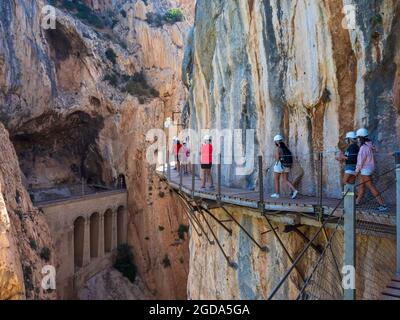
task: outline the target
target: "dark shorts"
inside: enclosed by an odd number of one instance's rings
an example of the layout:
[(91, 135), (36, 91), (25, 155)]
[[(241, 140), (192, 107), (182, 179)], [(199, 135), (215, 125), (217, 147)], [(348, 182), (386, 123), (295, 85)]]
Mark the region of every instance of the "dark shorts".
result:
[(206, 170), (208, 170), (212, 168), (212, 164), (201, 164), (201, 169)]

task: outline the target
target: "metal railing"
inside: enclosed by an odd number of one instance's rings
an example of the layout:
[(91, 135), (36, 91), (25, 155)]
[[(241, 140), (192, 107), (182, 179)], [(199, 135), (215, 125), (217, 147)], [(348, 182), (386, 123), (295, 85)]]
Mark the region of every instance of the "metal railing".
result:
[(103, 193), (111, 192), (121, 190), (126, 190), (126, 186), (118, 183), (117, 185), (112, 187), (104, 185), (98, 184), (87, 184), (83, 179), (81, 184), (69, 184), (57, 185), (50, 188), (34, 189), (28, 189), (32, 202), (35, 204), (48, 203), (46, 202), (65, 200), (85, 197)]
[[(362, 257), (363, 248), (357, 244), (357, 232), (362, 228), (374, 231), (375, 226), (374, 221), (367, 223), (357, 219), (357, 212), (374, 214), (377, 218), (375, 223), (385, 215), (377, 215), (376, 206), (376, 198), (367, 193), (366, 199), (362, 204), (356, 207), (355, 200), (358, 185), (346, 185), (342, 197), (338, 199), (336, 206), (329, 213), (323, 212), (325, 194), (327, 189), (324, 185), (329, 179), (323, 181), (334, 157), (334, 154), (317, 153), (313, 158), (314, 180), (318, 183), (311, 193), (308, 186), (303, 191), (301, 181), (296, 186), (303, 196), (313, 196), (317, 198), (317, 213), (321, 224), (309, 241), (303, 233), (302, 238), (308, 240), (301, 252), (294, 258), (290, 255), (278, 234), (270, 223), (265, 211), (265, 178), (272, 170), (273, 164), (264, 170), (264, 163), (268, 162), (260, 155), (257, 160), (258, 178), (257, 189), (251, 191), (259, 193), (259, 208), (262, 215), (266, 220), (275, 236), (281, 244), (291, 265), (269, 295), (269, 299), (276, 297), (282, 288), (288, 286), (292, 274), (295, 270), (301, 281), (297, 284), (299, 293), (296, 299), (354, 299), (358, 297), (355, 288), (343, 289), (343, 266), (353, 266), (357, 270), (362, 269), (358, 262)], [(392, 206), (397, 203), (397, 212), (396, 229), (400, 227), (400, 153), (396, 153), (396, 166), (393, 165), (393, 159), (389, 153), (375, 155), (378, 166), (378, 172), (374, 177), (377, 187)], [(219, 205), (223, 208), (222, 158), (219, 154), (215, 172), (217, 176), (216, 198)], [(395, 232), (397, 245), (395, 253), (384, 250), (375, 260), (385, 261), (384, 254), (395, 258), (395, 271), (400, 275), (400, 232)], [(355, 274), (371, 287), (375, 293), (369, 296), (376, 298), (386, 280), (386, 276), (383, 276), (378, 284), (373, 284), (377, 279), (367, 279), (364, 270)], [(199, 165), (191, 164), (191, 174), (190, 199), (195, 200), (197, 171)], [(183, 174), (182, 169), (179, 173), (179, 192), (183, 191)], [(171, 164), (167, 163), (167, 179), (171, 182)], [(294, 163), (294, 170), (300, 163), (300, 158), (296, 157)], [(266, 247), (254, 241), (259, 248), (265, 250)], [(321, 237), (326, 240), (323, 246), (316, 244), (321, 242)], [(232, 267), (232, 259), (224, 254)], [(344, 207), (343, 214), (338, 214), (339, 209)], [(214, 241), (220, 244), (213, 233)], [(315, 263), (309, 263), (310, 257)], [(308, 271), (303, 268), (308, 264)], [(364, 295), (358, 298), (364, 298), (368, 297)]]

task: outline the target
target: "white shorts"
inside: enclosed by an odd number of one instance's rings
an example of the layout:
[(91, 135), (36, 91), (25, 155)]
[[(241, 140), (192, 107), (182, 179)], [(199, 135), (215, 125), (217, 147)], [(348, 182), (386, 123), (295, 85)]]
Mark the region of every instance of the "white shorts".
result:
[(372, 170), (366, 169), (362, 169), (361, 171), (361, 175), (364, 176), (372, 176), (373, 172)]
[(345, 169), (345, 173), (351, 175), (356, 175), (356, 165), (354, 165), (348, 164), (350, 165), (346, 165)]
[(291, 168), (283, 167), (283, 172), (280, 172), (275, 171), (273, 172), (281, 174), (284, 173), (288, 173), (288, 175), (291, 171)]

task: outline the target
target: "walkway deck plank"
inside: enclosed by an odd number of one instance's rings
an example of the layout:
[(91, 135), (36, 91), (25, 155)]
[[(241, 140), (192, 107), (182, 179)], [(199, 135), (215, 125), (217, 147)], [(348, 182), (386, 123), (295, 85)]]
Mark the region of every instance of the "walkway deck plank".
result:
[[(316, 209), (319, 205), (319, 200), (317, 197), (301, 195), (296, 199), (292, 199), (288, 197), (283, 197), (279, 199), (272, 199), (269, 194), (265, 193), (263, 198), (266, 212), (289, 212), (305, 214), (315, 214)], [(257, 209), (259, 204), (259, 194), (258, 190), (248, 190), (237, 188), (221, 186), (221, 200), (228, 204)], [(381, 214), (369, 211), (359, 207), (357, 215), (358, 221), (364, 221), (385, 226), (393, 226), (395, 223), (394, 219), (395, 215), (394, 207), (388, 214)], [(190, 196), (192, 193), (192, 175), (186, 175), (182, 177), (182, 185), (180, 185), (180, 177), (177, 171), (171, 170), (171, 180), (169, 183), (171, 187), (177, 190), (182, 189), (183, 192)], [(216, 201), (218, 196), (216, 188), (212, 190), (208, 189), (201, 189), (201, 181), (196, 175), (195, 180), (195, 188), (194, 193), (196, 197), (212, 201)], [(332, 198), (323, 198), (322, 203), (325, 214), (329, 215), (338, 205), (340, 199)], [(340, 217), (343, 213), (343, 203), (341, 203), (336, 211), (335, 216)], [(166, 178), (160, 170), (158, 173)]]
[(400, 290), (388, 288), (383, 292), (384, 297), (385, 296), (391, 296), (399, 299), (400, 301)]

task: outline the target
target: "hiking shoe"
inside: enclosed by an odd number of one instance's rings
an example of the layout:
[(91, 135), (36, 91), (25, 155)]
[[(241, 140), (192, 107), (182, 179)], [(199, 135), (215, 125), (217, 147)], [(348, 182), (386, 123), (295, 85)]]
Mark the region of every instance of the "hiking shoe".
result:
[(271, 198), (279, 199), (280, 197), (280, 195), (275, 193), (276, 194), (273, 194), (272, 193)]
[(295, 191), (292, 193), (292, 197), (290, 198), (295, 199), (296, 199), (298, 195), (299, 191), (295, 190), (297, 191)]
[(215, 187), (214, 186), (210, 186), (209, 189), (210, 190), (215, 190)]
[(377, 211), (382, 212), (387, 212), (388, 211), (388, 207), (386, 205), (382, 205), (378, 207), (377, 210)]

